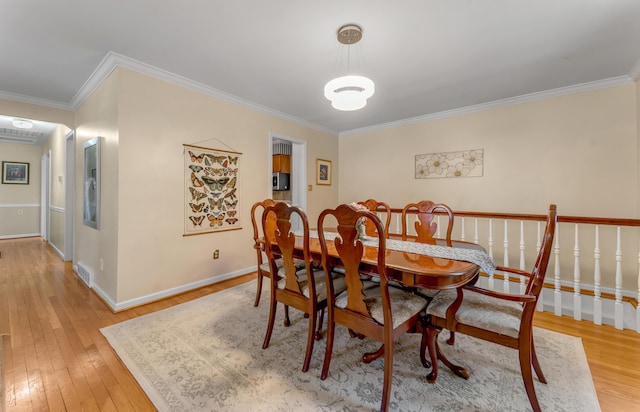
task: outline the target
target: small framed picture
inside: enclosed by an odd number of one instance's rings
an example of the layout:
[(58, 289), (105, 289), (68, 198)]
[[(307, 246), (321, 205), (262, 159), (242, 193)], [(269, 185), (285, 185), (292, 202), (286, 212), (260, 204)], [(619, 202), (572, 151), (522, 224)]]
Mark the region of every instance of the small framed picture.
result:
[(2, 184), (22, 184), (29, 185), (29, 163), (19, 162), (2, 161)]
[(331, 161), (322, 159), (316, 159), (316, 185), (331, 185), (332, 170)]

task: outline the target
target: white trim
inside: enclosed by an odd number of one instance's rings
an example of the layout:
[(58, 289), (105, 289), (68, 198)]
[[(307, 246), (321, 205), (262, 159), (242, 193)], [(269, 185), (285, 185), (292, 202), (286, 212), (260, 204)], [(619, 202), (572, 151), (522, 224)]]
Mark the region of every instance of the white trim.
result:
[(49, 208), (52, 212), (53, 211), (60, 213), (64, 213), (65, 211), (65, 209), (61, 207), (55, 206), (50, 205)]
[(117, 312), (170, 297), (229, 279), (248, 274), (257, 270), (257, 266), (243, 269), (215, 276), (199, 281), (147, 295), (137, 298), (117, 303), (96, 284), (94, 278), (94, 284), (92, 288), (109, 307), (113, 311)]
[(347, 131), (340, 132), (338, 137), (343, 137), (389, 128), (412, 124), (437, 119), (450, 117), (487, 110), (495, 108), (562, 96), (590, 91), (627, 84), (634, 82), (630, 76), (620, 76), (618, 77), (564, 87), (512, 97), (475, 105), (410, 118)]
[(16, 208), (35, 207), (39, 207), (42, 205), (38, 204), (0, 204), (0, 208)]
[(0, 91), (0, 99), (4, 99), (9, 100), (16, 101), (24, 103), (31, 104), (65, 110), (72, 110), (71, 105), (55, 101), (27, 96), (4, 91)]
[(22, 234), (4, 235), (0, 236), (0, 239), (8, 239), (21, 238), (34, 237), (38, 237), (42, 235), (39, 233), (31, 233), (29, 234)]
[(50, 242), (48, 242), (48, 244), (60, 257), (64, 262), (64, 254), (58, 249), (54, 243)]
[(327, 128), (292, 116), (287, 114), (244, 99), (184, 77), (158, 68), (131, 58), (110, 51), (101, 62), (73, 98), (70, 105), (72, 110), (76, 110), (82, 103), (108, 76), (114, 70), (119, 67), (138, 72), (154, 78), (178, 85), (223, 100), (269, 115), (320, 131), (334, 135), (339, 135), (336, 131)]

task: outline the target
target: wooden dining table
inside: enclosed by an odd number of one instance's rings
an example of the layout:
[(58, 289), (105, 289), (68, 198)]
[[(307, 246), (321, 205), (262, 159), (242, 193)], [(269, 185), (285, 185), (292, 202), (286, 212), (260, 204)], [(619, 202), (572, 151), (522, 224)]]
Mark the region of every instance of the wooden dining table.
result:
[[(432, 256), (386, 248), (385, 260), (386, 272), (391, 278), (404, 286), (436, 290), (453, 289), (477, 281), (480, 271), (480, 266), (472, 262)], [(377, 263), (378, 246), (364, 246), (363, 255), (360, 271), (364, 273), (369, 273), (375, 276), (378, 270)], [(455, 364), (448, 359), (438, 350), (437, 357), (450, 369), (457, 375), (466, 379), (470, 376), (468, 371), (463, 367)], [(321, 248), (319, 239), (315, 237), (309, 237), (309, 251), (313, 260), (320, 262), (322, 258)], [(330, 266), (341, 267), (340, 261), (333, 240), (327, 240), (327, 244)], [(474, 249), (485, 253), (484, 247), (473, 243), (461, 241), (452, 241), (452, 248)], [(363, 361), (368, 363), (384, 354), (384, 345), (375, 352), (364, 354)], [(304, 240), (303, 236), (296, 235), (295, 250), (302, 254)], [(426, 367), (431, 367), (431, 363), (426, 359), (425, 354), (421, 353), (421, 362)], [(446, 241), (438, 239), (438, 245), (447, 246)], [(462, 300), (462, 293), (458, 293), (458, 299)], [(433, 384), (433, 379), (428, 381)]]

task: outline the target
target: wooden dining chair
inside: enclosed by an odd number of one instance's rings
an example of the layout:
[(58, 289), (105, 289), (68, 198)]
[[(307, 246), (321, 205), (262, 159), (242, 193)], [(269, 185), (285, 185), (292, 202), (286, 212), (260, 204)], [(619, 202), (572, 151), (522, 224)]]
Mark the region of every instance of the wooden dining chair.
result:
[[(257, 202), (252, 206), (251, 213), (251, 219), (253, 230), (254, 248), (257, 254), (257, 286), (256, 295), (254, 303), (254, 307), (258, 306), (260, 301), (263, 282), (263, 278), (271, 278), (271, 273), (268, 262), (266, 261), (264, 251), (264, 235), (261, 229), (262, 227), (261, 221), (265, 208), (276, 204), (277, 202), (272, 199), (265, 199), (265, 200)], [(304, 266), (304, 261), (296, 259), (296, 266), (301, 270)], [(268, 225), (271, 231), (275, 227), (273, 215)], [(278, 267), (282, 267), (283, 263), (282, 259), (278, 259), (277, 262)]]
[[(385, 237), (388, 238), (389, 236), (389, 229), (391, 222), (391, 209), (389, 205), (384, 202), (380, 202), (374, 199), (368, 199), (368, 200), (356, 202), (368, 208), (372, 213), (377, 214), (382, 209), (385, 216), (384, 227), (383, 225)], [(375, 225), (367, 220), (365, 223), (365, 232), (367, 236), (371, 236), (373, 237), (377, 236), (376, 231)]]
[[(369, 337), (383, 343), (384, 363), (384, 374), (381, 410), (388, 411), (391, 390), (393, 363), (394, 341), (407, 331), (414, 329), (423, 316), (427, 301), (416, 295), (398, 288), (390, 287), (385, 265), (386, 245), (385, 231), (379, 218), (369, 211), (359, 211), (348, 205), (341, 205), (334, 209), (324, 210), (319, 216), (318, 229), (322, 255), (322, 264), (327, 281), (331, 278), (335, 264), (345, 268), (346, 291), (339, 294), (329, 283), (328, 294), (328, 320), (326, 349), (321, 376), (322, 381), (327, 378), (332, 355), (336, 324), (341, 324), (357, 334)], [(379, 287), (364, 288), (359, 269), (363, 256), (377, 261), (377, 271), (380, 278)], [(365, 248), (361, 240), (357, 239), (357, 221), (364, 216), (375, 225), (378, 248)], [(337, 222), (338, 237), (332, 242), (328, 242), (325, 236), (325, 219), (332, 227)]]
[(455, 370), (457, 368), (443, 356), (438, 346), (437, 336), (442, 328), (472, 336), (483, 340), (518, 349), (520, 368), (527, 395), (534, 411), (540, 411), (533, 380), (532, 366), (540, 382), (547, 383), (539, 364), (534, 345), (532, 322), (546, 273), (557, 223), (556, 206), (552, 204), (549, 209), (545, 231), (540, 250), (532, 270), (528, 272), (509, 267), (497, 266), (496, 270), (515, 274), (527, 278), (528, 282), (524, 294), (513, 294), (485, 289), (474, 285), (464, 286), (455, 290), (444, 291), (435, 296), (427, 309), (427, 327), (421, 345), (421, 358), (424, 357), (425, 344), (428, 348), (433, 369), (427, 378), (430, 383), (437, 379), (438, 367), (437, 359), (441, 359), (445, 365)]
[(429, 200), (423, 200), (416, 203), (407, 204), (402, 211), (402, 240), (409, 240), (408, 220), (410, 215), (414, 215), (410, 211), (415, 211), (417, 219), (414, 223), (414, 227), (416, 234), (415, 241), (420, 243), (437, 244), (436, 238), (434, 237), (437, 231), (437, 223), (433, 221), (436, 216), (435, 212), (442, 211), (446, 213), (448, 217), (448, 222), (446, 234), (444, 240), (447, 246), (452, 246), (452, 242), (451, 238), (454, 222), (454, 216), (450, 207), (445, 204), (441, 204), (435, 203)]
[[(301, 208), (281, 202), (266, 207), (262, 217), (262, 223), (265, 236), (266, 250), (271, 273), (276, 275), (272, 277), (270, 285), (271, 298), (268, 325), (262, 348), (268, 348), (274, 325), (278, 301), (288, 307), (297, 309), (308, 315), (309, 322), (306, 352), (302, 369), (303, 373), (308, 370), (315, 340), (321, 337), (320, 332), (323, 321), (324, 310), (327, 304), (327, 290), (324, 273), (321, 269), (314, 268), (309, 249), (309, 228), (308, 219), (305, 213)], [(302, 222), (303, 237), (302, 250), (304, 269), (298, 270), (294, 256), (296, 246), (296, 235), (291, 231), (292, 219), (296, 214)], [(341, 291), (345, 289), (344, 276), (334, 273), (329, 282), (333, 290)], [(278, 266), (280, 258), (283, 262), (282, 266)], [(268, 225), (274, 225), (273, 231)]]
[[(447, 228), (445, 235), (444, 242), (446, 246), (452, 247), (452, 234), (454, 222), (454, 216), (450, 207), (442, 203), (438, 203), (428, 200), (422, 200), (416, 203), (409, 203), (403, 208), (401, 216), (402, 222), (402, 240), (410, 240), (408, 219), (415, 214), (409, 212), (415, 211), (416, 220), (414, 222), (414, 229), (417, 235), (412, 239), (416, 242), (435, 245), (439, 243), (435, 237), (437, 232), (438, 226), (434, 219), (437, 211), (441, 211), (447, 214), (448, 221)], [(414, 292), (430, 300), (440, 291), (432, 290), (421, 288), (415, 288)], [(449, 338), (446, 342), (450, 345), (455, 344), (455, 331), (450, 331)], [(428, 367), (428, 362), (422, 362)]]

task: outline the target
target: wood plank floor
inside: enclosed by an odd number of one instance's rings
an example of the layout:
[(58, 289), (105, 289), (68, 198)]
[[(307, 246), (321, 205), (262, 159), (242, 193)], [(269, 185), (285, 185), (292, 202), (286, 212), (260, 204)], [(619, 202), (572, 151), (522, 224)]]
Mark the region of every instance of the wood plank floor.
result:
[[(75, 276), (69, 262), (62, 262), (58, 255), (40, 238), (0, 240), (0, 331), (3, 341), (4, 402), (6, 411), (153, 411), (154, 407), (132, 376), (119, 360), (99, 330), (103, 327), (194, 299), (233, 286), (253, 280), (255, 275), (248, 275), (133, 309), (113, 314), (102, 301)], [(597, 326), (585, 321), (576, 321), (567, 317), (557, 317), (549, 313), (538, 313), (534, 322), (537, 326), (582, 338), (602, 411), (636, 411), (640, 409), (640, 334), (633, 331), (619, 331), (609, 326)], [(267, 310), (263, 302), (258, 310)]]

